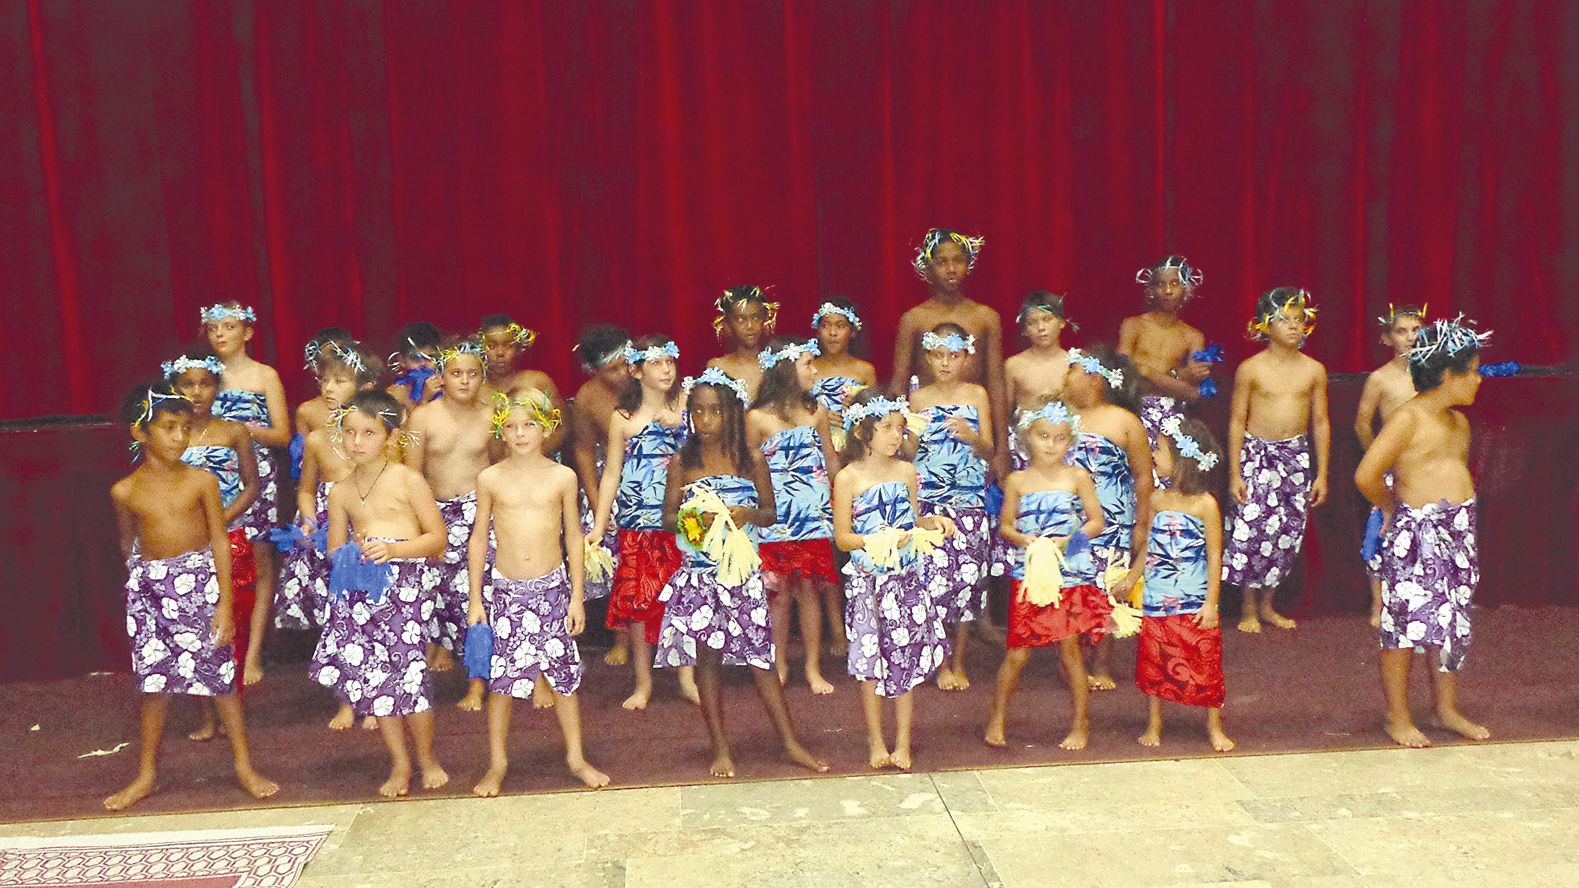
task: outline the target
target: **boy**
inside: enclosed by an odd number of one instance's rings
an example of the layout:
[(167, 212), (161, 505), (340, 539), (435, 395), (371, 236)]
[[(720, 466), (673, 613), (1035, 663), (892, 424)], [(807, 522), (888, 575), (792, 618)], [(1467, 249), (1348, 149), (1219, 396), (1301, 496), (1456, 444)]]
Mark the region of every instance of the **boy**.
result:
[[(562, 730), (570, 772), (592, 789), (608, 785), (608, 777), (585, 761), (577, 691), (584, 671), (574, 637), (585, 629), (583, 553), (576, 474), (545, 456), (543, 445), (560, 424), (563, 415), (543, 391), (519, 387), (507, 395), (496, 395), (492, 418), (494, 434), (504, 441), (510, 456), (478, 475), (476, 521), (468, 544), (469, 626), (489, 622), (493, 632), (488, 708), (490, 767), (473, 791), (480, 797), (497, 796), (508, 766), (506, 743), (514, 698), (530, 695), (538, 678), (545, 679), (553, 693), (555, 714)], [(489, 569), (490, 527), (497, 540), (488, 595), (484, 592), (483, 575)]]
[(1274, 610), (1274, 592), (1296, 559), (1304, 536), (1307, 508), (1321, 505), (1327, 498), (1330, 439), (1326, 369), (1299, 350), (1314, 328), (1315, 311), (1305, 290), (1281, 286), (1261, 295), (1247, 336), (1267, 343), (1266, 350), (1244, 362), (1236, 372), (1229, 430), (1229, 491), (1236, 505), (1222, 559), (1222, 581), (1242, 587), (1244, 597), (1239, 631), (1258, 634), (1263, 620), (1279, 628), (1292, 629), (1297, 623)]
[(279, 788), (252, 767), (241, 706), (236, 693), (236, 665), (231, 644), (235, 631), (231, 598), (230, 557), (218, 482), (213, 475), (180, 461), (190, 441), (193, 403), (162, 386), (148, 390), (129, 404), (124, 414), (142, 454), (139, 467), (111, 488), (122, 553), (128, 559), (127, 604), (133, 671), (142, 694), (139, 775), (130, 785), (103, 801), (107, 809), (119, 812), (152, 793), (156, 783), (158, 754), (171, 693), (213, 697), (230, 744), (238, 783), (254, 798), (268, 798)]
[[(1355, 422), (1355, 431), (1364, 452), (1375, 439), (1375, 422), (1378, 417), (1384, 424), (1397, 408), (1416, 394), (1409, 372), (1409, 356), (1415, 337), (1424, 321), (1426, 308), (1407, 306), (1395, 308), (1390, 303), (1388, 316), (1377, 318), (1382, 327), (1380, 343), (1391, 346), (1394, 358), (1368, 375), (1362, 391)], [(1372, 591), (1371, 622), (1372, 628), (1379, 628), (1381, 616), (1380, 535), (1382, 524), (1382, 511), (1374, 507), (1367, 522), (1362, 548), (1362, 554)]]
[(1204, 334), (1180, 318), (1181, 311), (1195, 296), (1195, 291), (1203, 279), (1202, 273), (1183, 256), (1169, 255), (1150, 267), (1137, 272), (1135, 280), (1144, 287), (1149, 308), (1145, 313), (1124, 319), (1120, 327), (1118, 351), (1131, 359), (1142, 375), (1143, 389), (1141, 418), (1153, 451), (1157, 448), (1157, 438), (1163, 420), (1172, 415), (1183, 415), (1183, 405), (1200, 398), (1199, 386), (1210, 374), (1210, 364), (1193, 360), (1192, 355), (1205, 347)]
[[(556, 407), (562, 407), (559, 391), (550, 377), (544, 372), (530, 368), (516, 369), (518, 359), (535, 344), (537, 333), (520, 325), (507, 314), (498, 313), (484, 316), (480, 323), (478, 338), (485, 350), (487, 361), (487, 380), (490, 389), (495, 392), (506, 393), (518, 387), (534, 388), (545, 393)], [(557, 432), (550, 438), (546, 453), (556, 452), (563, 440), (563, 432)]]
[[(1480, 352), (1491, 333), (1477, 333), (1461, 317), (1456, 321), (1439, 320), (1421, 329), (1409, 354), (1409, 372), (1417, 394), (1393, 413), (1364, 455), (1354, 477), (1361, 493), (1385, 514), (1382, 554), (1383, 605), (1380, 624), (1383, 681), (1387, 705), (1385, 731), (1399, 745), (1419, 748), (1431, 743), (1414, 724), (1408, 701), (1408, 680), (1414, 651), (1435, 648), (1439, 667), (1435, 682), (1437, 723), (1471, 740), (1489, 739), (1489, 730), (1468, 720), (1458, 709), (1456, 678), (1470, 640), (1470, 603), (1478, 578), (1474, 482), (1467, 464), (1471, 430), (1468, 420), (1456, 408), (1473, 404), (1480, 382)], [(1391, 490), (1384, 479), (1388, 470), (1395, 476)]]
[[(619, 327), (601, 324), (590, 327), (583, 332), (576, 349), (584, 369), (592, 376), (576, 391), (570, 411), (571, 463), (577, 474), (581, 489), (582, 531), (590, 531), (595, 515), (604, 463), (603, 449), (609, 437), (609, 426), (621, 390), (633, 381), (624, 350), (632, 344), (628, 332)], [(605, 665), (626, 665), (629, 655), (628, 626), (616, 627), (614, 647), (604, 656)], [(608, 598), (613, 578), (606, 578), (600, 583), (587, 583), (585, 593), (587, 599)], [(613, 553), (617, 553), (617, 533), (612, 526), (603, 543)]]

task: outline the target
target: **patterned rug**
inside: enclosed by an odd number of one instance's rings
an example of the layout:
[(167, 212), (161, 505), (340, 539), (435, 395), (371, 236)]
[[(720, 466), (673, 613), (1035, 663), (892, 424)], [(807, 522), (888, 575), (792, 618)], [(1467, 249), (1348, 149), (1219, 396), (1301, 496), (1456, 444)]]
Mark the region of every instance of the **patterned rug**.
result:
[(43, 838), (0, 838), (0, 886), (36, 886), (40, 888), (156, 888), (290, 888), (296, 881), (333, 827), (325, 824), (304, 826), (149, 833), (90, 835)]

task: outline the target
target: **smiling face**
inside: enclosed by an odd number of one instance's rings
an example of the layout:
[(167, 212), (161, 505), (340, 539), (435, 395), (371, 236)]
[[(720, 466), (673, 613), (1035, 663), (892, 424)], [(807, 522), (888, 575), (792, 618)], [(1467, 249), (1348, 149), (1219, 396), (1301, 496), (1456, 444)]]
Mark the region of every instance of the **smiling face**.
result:
[(1044, 419), (1039, 419), (1028, 428), (1022, 431), (1021, 436), (1032, 464), (1041, 467), (1045, 467), (1063, 464), (1073, 439), (1073, 432), (1067, 423), (1053, 423)]
[(477, 356), (470, 354), (459, 354), (447, 361), (443, 373), (445, 397), (463, 404), (474, 403), (481, 391), (485, 376), (484, 361)]
[(487, 372), (492, 375), (505, 375), (511, 373), (522, 351), (521, 345), (517, 342), (514, 334), (507, 327), (493, 327), (483, 332), (482, 340), (487, 356)]
[(240, 354), (253, 336), (253, 329), (243, 321), (233, 318), (224, 318), (219, 320), (207, 322), (203, 325), (204, 333), (210, 346), (222, 360), (227, 360)]
[(501, 429), (501, 437), (514, 456), (529, 456), (542, 453), (547, 431), (533, 419), (529, 409), (517, 407), (506, 417)]
[(855, 332), (854, 327), (848, 319), (841, 314), (830, 313), (823, 316), (816, 330), (821, 352), (825, 355), (831, 356), (844, 354), (847, 350)]
[(390, 433), (382, 419), (360, 410), (353, 410), (344, 416), (338, 429), (340, 447), (353, 464), (360, 466), (372, 464), (385, 458), (385, 449)]
[(206, 370), (194, 368), (182, 371), (172, 382), (174, 390), (185, 397), (193, 403), (195, 412), (206, 416), (211, 413), (218, 388), (218, 381), (213, 374)]
[(943, 294), (957, 294), (969, 272), (969, 254), (964, 246), (950, 238), (941, 241), (933, 248), (926, 272), (927, 279), (934, 291)]

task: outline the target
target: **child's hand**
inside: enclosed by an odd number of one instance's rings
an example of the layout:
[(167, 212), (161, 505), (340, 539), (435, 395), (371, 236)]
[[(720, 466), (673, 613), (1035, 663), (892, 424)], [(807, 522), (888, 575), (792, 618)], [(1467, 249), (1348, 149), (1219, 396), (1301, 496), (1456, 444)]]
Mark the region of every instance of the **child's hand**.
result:
[(1307, 496), (1308, 505), (1311, 507), (1317, 507), (1321, 505), (1326, 501), (1328, 494), (1328, 481), (1326, 475), (1318, 475), (1315, 479)]
[(211, 626), (211, 632), (212, 642), (215, 647), (221, 647), (231, 644), (234, 639), (235, 631), (232, 613), (224, 609), (217, 609), (214, 615)]
[(390, 561), (393, 557), (391, 550), (392, 543), (381, 540), (375, 540), (361, 543), (361, 548), (364, 560), (377, 564), (382, 564)]
[(601, 546), (606, 532), (604, 528), (595, 524), (591, 530), (586, 533), (584, 540), (587, 545), (594, 546)]
[(737, 527), (742, 527), (753, 522), (756, 517), (757, 509), (741, 506), (730, 507), (730, 514)]
[(953, 437), (967, 444), (973, 444), (981, 438), (980, 433), (971, 427), (967, 420), (962, 417), (955, 416), (945, 420), (944, 429)]
[(952, 537), (957, 531), (957, 526), (954, 521), (946, 516), (938, 515), (926, 516), (920, 520), (927, 523), (931, 529), (941, 532), (945, 538)]
[(1247, 488), (1244, 480), (1240, 472), (1232, 472), (1230, 480), (1230, 492), (1231, 496), (1236, 503), (1241, 504), (1245, 503), (1248, 498)]
[(567, 627), (570, 635), (579, 636), (585, 629), (585, 610), (583, 602), (571, 602), (567, 618)]
[(1185, 383), (1198, 384), (1210, 376), (1210, 364), (1198, 361), (1189, 361), (1180, 371), (1178, 375)]
[(1134, 588), (1141, 580), (1144, 572), (1143, 567), (1137, 565), (1124, 574), (1122, 578), (1115, 584), (1111, 585), (1108, 591), (1116, 599), (1122, 601), (1127, 599)]
[(1218, 609), (1215, 604), (1205, 604), (1197, 614), (1194, 622), (1199, 628), (1207, 630), (1218, 628), (1219, 624), (1219, 618)]
[(486, 615), (484, 609), (480, 603), (468, 605), (468, 626), (474, 626), (482, 623), (486, 620)]
[(317, 529), (314, 522), (309, 516), (301, 515), (299, 519), (299, 525), (305, 535), (312, 535)]
[(911, 545), (913, 533), (907, 530), (901, 532), (896, 542), (896, 548), (901, 549), (907, 548)]

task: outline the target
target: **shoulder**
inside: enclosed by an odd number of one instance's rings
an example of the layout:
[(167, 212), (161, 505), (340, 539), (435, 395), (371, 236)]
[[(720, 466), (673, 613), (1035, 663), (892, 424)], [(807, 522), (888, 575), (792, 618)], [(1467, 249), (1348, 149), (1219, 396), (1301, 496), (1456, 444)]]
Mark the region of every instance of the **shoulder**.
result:
[(1251, 379), (1260, 373), (1261, 368), (1265, 362), (1265, 351), (1254, 354), (1240, 363), (1235, 372), (1236, 379)]
[(278, 373), (272, 366), (259, 362), (255, 362), (255, 366), (258, 377), (265, 385), (282, 386), (281, 378)]
[(492, 489), (496, 483), (502, 481), (507, 471), (504, 461), (490, 465), (479, 472), (476, 485), (479, 492), (485, 488)]
[(558, 391), (550, 377), (542, 371), (531, 369), (522, 369), (516, 376), (514, 384), (519, 385), (524, 384), (545, 392)]
[(1209, 493), (1203, 493), (1192, 496), (1190, 503), (1191, 513), (1200, 518), (1207, 524), (1214, 524), (1219, 523), (1221, 519), (1219, 506), (1215, 497)]
[(706, 362), (705, 366), (711, 368), (715, 367), (721, 369), (725, 369), (726, 365), (725, 361), (727, 356), (717, 356), (712, 358), (711, 358)]
[(1180, 321), (1180, 334), (1194, 343), (1199, 343), (1204, 345), (1204, 335), (1201, 330), (1186, 322)]
[(997, 332), (1001, 317), (998, 311), (985, 303), (977, 302), (973, 300), (968, 308), (968, 318), (988, 326), (988, 332)]
[(1144, 326), (1146, 319), (1144, 315), (1136, 315), (1125, 317), (1120, 324), (1120, 331), (1121, 335), (1125, 333), (1138, 333), (1140, 327)]
[(110, 489), (110, 493), (113, 501), (123, 504), (128, 501), (136, 484), (135, 478), (136, 474), (135, 469), (134, 472), (114, 483)]
[(1303, 359), (1302, 364), (1305, 369), (1311, 376), (1317, 380), (1325, 380), (1328, 374), (1327, 368), (1318, 360), (1306, 354), (1301, 354)]

